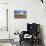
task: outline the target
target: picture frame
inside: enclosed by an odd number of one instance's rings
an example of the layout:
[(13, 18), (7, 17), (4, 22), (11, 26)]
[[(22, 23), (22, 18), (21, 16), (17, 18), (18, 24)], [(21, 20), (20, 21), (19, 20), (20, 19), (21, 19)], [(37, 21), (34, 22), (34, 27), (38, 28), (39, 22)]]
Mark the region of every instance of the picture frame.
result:
[(27, 11), (25, 10), (14, 10), (14, 18), (20, 18), (18, 19), (23, 18), (27, 18)]

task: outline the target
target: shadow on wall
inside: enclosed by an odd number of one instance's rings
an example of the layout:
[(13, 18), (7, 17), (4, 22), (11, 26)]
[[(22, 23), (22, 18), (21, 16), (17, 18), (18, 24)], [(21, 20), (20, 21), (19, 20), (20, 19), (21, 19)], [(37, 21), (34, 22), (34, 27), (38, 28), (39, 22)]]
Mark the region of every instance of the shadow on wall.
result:
[(44, 26), (40, 25), (40, 38), (42, 41), (42, 45), (44, 46), (44, 42), (43, 31), (43, 27)]

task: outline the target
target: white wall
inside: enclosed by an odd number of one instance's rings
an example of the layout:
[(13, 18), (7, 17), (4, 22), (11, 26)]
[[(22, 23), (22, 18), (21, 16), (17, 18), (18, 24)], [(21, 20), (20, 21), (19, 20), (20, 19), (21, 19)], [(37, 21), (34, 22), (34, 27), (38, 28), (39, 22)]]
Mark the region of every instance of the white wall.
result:
[[(5, 2), (9, 2), (9, 8), (8, 6), (9, 10), (8, 14), (9, 12), (8, 16), (9, 14), (9, 20), (8, 18), (9, 22), (9, 30), (11, 33), (10, 34), (11, 38), (15, 38), (12, 36), (15, 34), (13, 34), (16, 30), (23, 31), (21, 30), (26, 30), (27, 28), (26, 29), (27, 23), (27, 22), (32, 23), (34, 22), (39, 23), (43, 26), (43, 32), (45, 44), (46, 44), (46, 35), (45, 37), (46, 31), (46, 22), (45, 9), (45, 4), (43, 5), (40, 0), (8, 0), (10, 1), (6, 0), (8, 1), (4, 0), (5, 1), (1, 0), (2, 3), (2, 1)], [(27, 19), (14, 19), (14, 10), (16, 10), (17, 9), (23, 9), (27, 10)], [(45, 1), (44, 0), (44, 2), (45, 2)]]
[[(46, 22), (45, 9), (45, 4), (42, 4), (40, 0), (30, 0), (32, 1), (28, 0), (11, 0), (13, 1), (10, 0), (9, 3), (9, 31), (11, 32), (11, 36), (13, 36), (10, 38), (14, 38), (13, 35), (15, 34), (13, 34), (16, 30), (20, 31), (28, 29), (26, 28), (27, 24), (27, 22), (30, 23), (34, 23), (32, 22), (36, 23), (40, 23), (42, 25), (43, 29), (43, 33), (45, 44), (46, 42), (46, 35), (45, 37), (46, 31)], [(16, 10), (17, 9), (23, 9), (27, 10), (27, 19), (14, 19), (14, 10)]]
[(8, 3), (8, 0), (0, 0), (0, 3)]

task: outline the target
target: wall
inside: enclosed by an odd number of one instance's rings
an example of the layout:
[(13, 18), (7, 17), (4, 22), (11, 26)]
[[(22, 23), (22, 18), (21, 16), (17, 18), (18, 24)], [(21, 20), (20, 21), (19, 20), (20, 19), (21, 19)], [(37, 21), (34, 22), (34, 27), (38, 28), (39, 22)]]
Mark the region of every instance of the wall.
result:
[[(9, 2), (9, 6), (8, 4), (9, 8), (8, 6), (9, 10), (8, 14), (9, 12), (8, 16), (9, 15), (8, 17), (10, 18), (7, 20), (9, 20), (8, 24), (9, 23), (8, 27), (9, 25), (9, 30), (8, 28), (9, 32), (12, 32), (10, 34), (11, 38), (15, 38), (13, 36), (14, 34), (13, 33), (17, 30), (22, 31), (23, 30), (27, 30), (26, 25), (27, 27), (27, 22), (30, 23), (37, 22), (35, 23), (40, 23), (41, 24), (43, 28), (43, 32), (45, 44), (46, 44), (46, 35), (45, 37), (46, 31), (46, 22), (45, 9), (45, 4), (43, 5), (40, 0), (8, 0), (10, 1), (3, 0), (5, 1), (1, 0), (0, 2), (3, 2), (1, 1), (5, 2)], [(27, 10), (27, 18), (25, 19), (14, 19), (14, 10), (17, 9), (23, 9)], [(44, 0), (44, 2), (45, 2), (45, 1)]]
[[(34, 0), (36, 1), (32, 0), (11, 0), (13, 1), (10, 0), (9, 3), (9, 30), (11, 33), (10, 34), (11, 38), (15, 38), (13, 36), (15, 31), (17, 31), (18, 29), (19, 32), (25, 30), (27, 30), (26, 25), (27, 27), (27, 22), (30, 23), (34, 23), (32, 22), (36, 23), (40, 23), (42, 26), (44, 38), (45, 43), (46, 41), (46, 36), (45, 38), (46, 28), (46, 22), (45, 9), (45, 4), (42, 4), (40, 0)], [(14, 10), (16, 10), (17, 9), (23, 9), (27, 10), (27, 18), (25, 19), (14, 19)], [(44, 2), (45, 2), (45, 1), (44, 0)]]
[(8, 3), (8, 0), (0, 0), (0, 3)]

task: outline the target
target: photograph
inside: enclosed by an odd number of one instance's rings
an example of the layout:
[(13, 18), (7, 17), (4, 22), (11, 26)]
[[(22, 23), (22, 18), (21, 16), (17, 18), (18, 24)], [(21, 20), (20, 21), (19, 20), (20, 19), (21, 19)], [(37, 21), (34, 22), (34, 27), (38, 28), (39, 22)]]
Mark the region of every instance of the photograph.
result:
[(23, 18), (27, 18), (27, 11), (25, 10), (15, 10), (14, 13), (14, 18), (20, 19)]

